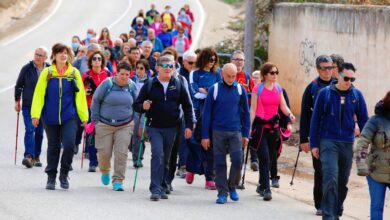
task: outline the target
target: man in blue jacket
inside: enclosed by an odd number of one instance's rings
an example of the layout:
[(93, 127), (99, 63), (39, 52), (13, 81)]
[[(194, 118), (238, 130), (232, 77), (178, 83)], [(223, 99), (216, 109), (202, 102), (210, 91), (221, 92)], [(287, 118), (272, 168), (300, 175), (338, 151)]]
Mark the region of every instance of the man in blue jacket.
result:
[[(224, 65), (222, 72), (223, 80), (210, 87), (205, 103), (202, 122), (202, 139), (201, 144), (204, 149), (208, 150), (210, 146), (210, 137), (212, 137), (216, 175), (215, 180), (218, 193), (217, 204), (226, 204), (228, 192), (232, 201), (238, 201), (239, 197), (236, 191), (241, 175), (242, 153), (242, 147), (246, 147), (249, 139), (250, 119), (247, 94), (244, 88), (235, 81), (237, 73), (237, 68), (232, 62)], [(232, 163), (228, 180), (227, 177), (226, 154), (229, 153)]]
[(323, 193), (322, 203), (323, 213), (323, 219), (338, 219), (342, 215), (343, 205), (348, 190), (347, 185), (352, 164), (355, 123), (357, 122), (361, 131), (368, 119), (368, 115), (365, 101), (361, 92), (352, 85), (355, 80), (355, 67), (350, 63), (345, 63), (341, 65), (337, 83), (326, 87), (319, 92), (318, 97), (315, 102), (313, 113), (310, 126), (310, 145), (313, 156), (321, 161), (323, 177), (322, 179)]
[[(50, 65), (44, 61), (47, 59), (47, 49), (44, 47), (40, 47), (35, 50), (34, 56), (34, 60), (30, 61), (28, 64), (24, 65), (19, 74), (15, 87), (15, 110), (18, 112), (22, 111), (24, 121), (25, 129), (24, 143), (25, 147), (24, 158), (22, 164), (28, 168), (31, 168), (32, 166), (41, 167), (40, 156), (42, 144), (43, 134), (43, 127), (41, 122), (38, 127), (34, 128), (31, 121), (31, 105), (34, 92), (39, 76), (41, 72), (45, 67)], [(22, 97), (22, 106), (20, 105), (21, 95)]]
[(149, 189), (152, 194), (149, 200), (156, 201), (160, 199), (168, 199), (168, 196), (166, 195), (167, 187), (166, 177), (168, 173), (169, 160), (178, 126), (180, 122), (180, 105), (184, 114), (185, 128), (184, 135), (187, 140), (192, 136), (193, 122), (193, 112), (190, 97), (181, 80), (173, 76), (174, 68), (174, 60), (169, 56), (161, 56), (157, 62), (157, 66), (158, 76), (147, 81), (141, 89), (138, 98), (134, 104), (135, 112), (146, 113), (147, 122), (146, 127), (151, 144), (152, 157), (151, 160), (151, 181)]

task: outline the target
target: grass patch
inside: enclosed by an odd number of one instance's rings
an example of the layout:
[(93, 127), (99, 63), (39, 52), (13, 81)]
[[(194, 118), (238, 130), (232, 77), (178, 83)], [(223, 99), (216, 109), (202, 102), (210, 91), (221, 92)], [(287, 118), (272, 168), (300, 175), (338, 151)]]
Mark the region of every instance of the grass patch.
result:
[(224, 0), (225, 3), (230, 4), (236, 4), (241, 2), (244, 0)]

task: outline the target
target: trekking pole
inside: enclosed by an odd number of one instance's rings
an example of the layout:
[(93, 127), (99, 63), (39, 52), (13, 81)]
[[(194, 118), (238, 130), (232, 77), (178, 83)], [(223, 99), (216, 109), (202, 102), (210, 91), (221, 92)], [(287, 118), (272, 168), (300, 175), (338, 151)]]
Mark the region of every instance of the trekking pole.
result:
[(298, 145), (298, 149), (299, 149), (295, 164), (292, 177), (290, 184), (291, 187), (293, 185), (293, 181), (295, 176), (295, 174), (297, 167), (298, 162), (300, 153), (302, 150), (299, 146), (299, 145), (300, 144), (296, 144), (296, 146)]
[[(140, 161), (140, 160), (142, 149), (143, 144), (144, 140), (144, 132), (146, 127), (146, 123), (147, 119), (145, 118), (144, 122), (143, 120), (143, 125), (141, 135), (141, 137), (139, 151), (137, 156), (137, 160), (136, 173), (134, 178), (133, 189), (133, 193), (135, 190), (137, 177), (138, 175), (138, 170), (140, 166), (139, 167)], [(140, 116), (140, 122), (142, 118), (142, 113)]]
[(20, 112), (17, 112), (17, 116), (16, 131), (15, 151), (14, 160), (14, 165), (16, 165), (17, 155), (18, 138), (18, 134), (19, 120)]
[(83, 165), (84, 157), (85, 151), (84, 153), (85, 149), (86, 139), (86, 133), (85, 128), (84, 126), (83, 135), (83, 141), (82, 150), (81, 154), (82, 152), (81, 165), (81, 169), (83, 169)]
[(246, 167), (248, 159), (250, 148), (251, 147), (247, 146), (245, 158), (244, 166), (244, 170), (242, 178), (242, 182), (240, 186), (238, 187), (242, 190), (245, 189), (244, 183), (246, 171)]

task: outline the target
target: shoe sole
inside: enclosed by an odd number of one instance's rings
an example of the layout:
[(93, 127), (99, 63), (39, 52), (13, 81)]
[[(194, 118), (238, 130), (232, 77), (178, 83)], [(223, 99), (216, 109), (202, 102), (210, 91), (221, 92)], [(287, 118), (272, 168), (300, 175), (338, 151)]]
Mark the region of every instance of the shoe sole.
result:
[(272, 200), (272, 197), (268, 197), (264, 196), (263, 199), (264, 201), (268, 201)]
[(65, 190), (69, 189), (69, 185), (65, 186), (61, 184), (60, 187), (63, 189), (67, 189)]
[(251, 165), (251, 169), (254, 171), (258, 171), (258, 166), (255, 165)]
[(272, 185), (273, 188), (279, 188), (281, 186), (279, 185)]
[(47, 187), (46, 185), (46, 189), (49, 190), (55, 190), (55, 187)]
[(36, 164), (38, 163), (34, 164), (34, 167), (42, 167), (42, 164)]
[(22, 165), (26, 166), (28, 168), (32, 168), (33, 167), (31, 163), (29, 162), (27, 161), (29, 160), (23, 160), (22, 163)]
[(161, 199), (168, 199), (168, 196), (161, 196)]
[(159, 198), (150, 198), (151, 201), (159, 201)]

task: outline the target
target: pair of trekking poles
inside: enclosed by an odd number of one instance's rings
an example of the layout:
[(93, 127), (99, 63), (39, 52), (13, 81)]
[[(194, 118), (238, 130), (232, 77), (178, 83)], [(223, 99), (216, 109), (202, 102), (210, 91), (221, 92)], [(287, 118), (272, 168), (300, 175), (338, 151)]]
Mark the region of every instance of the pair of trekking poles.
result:
[[(244, 172), (243, 172), (241, 184), (237, 187), (240, 189), (245, 189), (244, 182), (245, 181), (246, 167), (249, 155), (250, 150), (250, 146), (247, 146), (244, 162)], [(290, 186), (292, 186), (296, 171), (300, 154), (300, 152), (303, 150), (299, 147), (299, 143), (294, 146), (298, 146), (298, 154), (295, 163), (293, 172), (292, 177), (290, 184)]]

